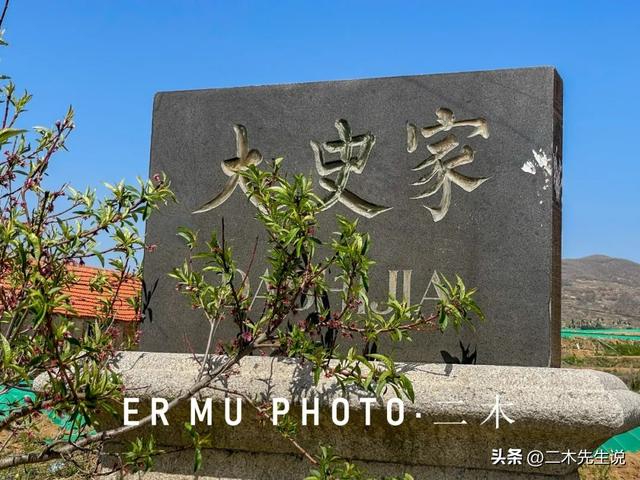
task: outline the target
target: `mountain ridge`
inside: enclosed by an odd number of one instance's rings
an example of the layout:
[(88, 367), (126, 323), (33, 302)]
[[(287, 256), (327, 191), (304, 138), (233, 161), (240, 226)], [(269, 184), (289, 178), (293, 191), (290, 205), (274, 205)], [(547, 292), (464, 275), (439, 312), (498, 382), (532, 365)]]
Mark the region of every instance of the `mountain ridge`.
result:
[(597, 254), (580, 258), (562, 259), (562, 327), (594, 327), (598, 328), (605, 327), (617, 328), (640, 327), (640, 264), (629, 260)]

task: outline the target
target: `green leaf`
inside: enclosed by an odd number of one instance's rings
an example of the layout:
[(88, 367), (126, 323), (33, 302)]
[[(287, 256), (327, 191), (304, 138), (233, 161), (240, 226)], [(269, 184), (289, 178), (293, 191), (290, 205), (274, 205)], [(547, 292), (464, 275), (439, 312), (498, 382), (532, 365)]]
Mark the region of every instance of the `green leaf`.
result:
[(195, 248), (196, 240), (196, 234), (191, 230), (185, 227), (178, 227), (178, 231), (177, 235), (184, 239), (189, 249)]
[(405, 375), (401, 375), (401, 380), (408, 398), (413, 402), (415, 401), (415, 394), (412, 383)]
[(377, 387), (375, 392), (376, 396), (380, 396), (380, 395), (386, 386), (387, 380), (386, 382), (387, 378), (391, 375), (391, 372), (387, 371), (385, 371), (380, 377), (377, 381)]
[(4, 335), (0, 334), (0, 345), (2, 348), (2, 353), (3, 365), (8, 366), (10, 362), (11, 356), (11, 348), (9, 342)]
[(196, 446), (194, 453), (194, 468), (193, 472), (195, 473), (199, 471), (202, 465), (202, 453), (201, 448), (197, 447)]
[(13, 137), (22, 134), (26, 132), (26, 130), (21, 129), (7, 128), (3, 128), (5, 129), (0, 129), (0, 145), (6, 144), (8, 140)]
[(382, 361), (389, 370), (393, 371), (395, 366), (394, 362), (387, 356), (380, 354), (375, 353), (373, 354), (369, 354), (369, 357), (377, 360)]

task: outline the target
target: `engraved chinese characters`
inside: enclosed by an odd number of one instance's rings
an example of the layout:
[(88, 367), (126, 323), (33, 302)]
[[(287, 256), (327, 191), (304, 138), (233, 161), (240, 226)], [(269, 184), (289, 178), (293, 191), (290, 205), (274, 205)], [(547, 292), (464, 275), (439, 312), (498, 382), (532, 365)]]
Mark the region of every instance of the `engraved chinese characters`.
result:
[[(328, 196), (323, 199), (325, 211), (339, 201), (353, 211), (367, 218), (371, 218), (381, 213), (388, 211), (391, 207), (378, 206), (363, 199), (346, 189), (350, 173), (361, 174), (366, 166), (368, 159), (375, 142), (375, 137), (369, 132), (360, 135), (352, 136), (349, 123), (345, 120), (339, 119), (335, 123), (340, 139), (326, 142), (320, 144), (314, 141), (309, 142), (313, 151), (317, 171), (322, 177), (319, 182), (322, 187), (330, 192)], [(323, 150), (330, 154), (339, 154), (339, 160), (325, 160)], [(325, 177), (338, 171), (336, 181)]]
[(233, 127), (236, 138), (236, 157), (221, 162), (221, 166), (224, 173), (230, 177), (220, 193), (192, 213), (202, 213), (213, 209), (221, 205), (229, 198), (239, 184), (243, 192), (247, 193), (246, 180), (239, 172), (246, 169), (250, 165), (259, 165), (262, 161), (262, 155), (258, 150), (254, 149), (249, 150), (248, 145), (247, 130), (244, 125), (235, 124)]
[[(459, 143), (455, 135), (450, 134), (440, 140), (431, 143), (427, 146), (430, 156), (413, 168), (414, 171), (419, 171), (432, 166), (431, 172), (412, 184), (416, 186), (427, 185), (426, 191), (410, 198), (415, 199), (427, 198), (442, 190), (440, 204), (436, 207), (424, 206), (431, 214), (435, 222), (442, 220), (446, 215), (450, 207), (451, 199), (451, 181), (469, 193), (473, 191), (488, 179), (483, 177), (479, 178), (473, 178), (460, 173), (454, 168), (473, 162), (475, 153), (470, 146), (464, 145), (458, 154), (447, 158), (448, 155), (458, 148)], [(452, 111), (446, 108), (439, 108), (436, 112), (438, 119), (438, 125), (420, 128), (423, 137), (430, 138), (441, 132), (446, 132), (459, 127), (473, 127), (473, 131), (469, 134), (467, 138), (479, 135), (486, 139), (490, 136), (486, 120), (482, 118), (467, 120), (457, 121)], [(413, 123), (407, 123), (407, 150), (410, 154), (416, 151), (418, 144), (417, 133), (418, 129)]]
[[(364, 171), (377, 138), (370, 132), (353, 135), (348, 120), (338, 119), (335, 124), (339, 139), (324, 142), (310, 141), (321, 188), (329, 192), (323, 199), (323, 210), (327, 210), (339, 202), (354, 212), (366, 218), (372, 218), (393, 208), (372, 203), (351, 192), (347, 187), (351, 173), (360, 174)], [(432, 196), (442, 190), (440, 203), (437, 207), (423, 206), (430, 211), (435, 222), (442, 220), (450, 208), (452, 182), (468, 192), (473, 191), (489, 178), (484, 177), (474, 178), (458, 172), (456, 168), (474, 162), (475, 151), (468, 145), (463, 145), (456, 155), (456, 149), (461, 145), (454, 134), (450, 133), (443, 138), (426, 145), (430, 155), (411, 170), (419, 171), (432, 166), (430, 173), (413, 182), (414, 186), (427, 185), (426, 190), (410, 199), (420, 199)], [(246, 194), (246, 180), (240, 173), (251, 165), (259, 165), (263, 158), (259, 150), (248, 148), (247, 129), (244, 125), (234, 124), (236, 139), (236, 157), (221, 162), (222, 169), (229, 179), (220, 193), (192, 213), (203, 213), (222, 205), (239, 185)], [(457, 121), (452, 111), (446, 108), (439, 108), (436, 112), (439, 124), (419, 129), (425, 139), (461, 127), (474, 127), (468, 138), (479, 135), (486, 139), (490, 136), (487, 123), (483, 118)], [(418, 146), (418, 127), (407, 122), (407, 152), (414, 153)], [(328, 177), (337, 172), (335, 179)], [(332, 157), (325, 159), (325, 153)]]
[[(371, 218), (392, 208), (377, 205), (363, 199), (346, 189), (351, 171), (357, 174), (362, 173), (366, 165), (375, 142), (375, 137), (369, 132), (363, 134), (352, 136), (349, 124), (346, 120), (338, 119), (335, 124), (340, 139), (321, 143), (310, 141), (318, 172), (322, 177), (319, 182), (322, 187), (330, 192), (323, 200), (323, 210), (327, 210), (338, 202), (343, 204), (356, 213), (365, 217)], [(239, 173), (252, 165), (259, 165), (262, 160), (262, 154), (256, 149), (248, 150), (247, 127), (237, 124), (233, 126), (236, 137), (236, 157), (221, 162), (222, 169), (226, 175), (230, 177), (220, 193), (192, 213), (203, 213), (211, 210), (223, 204), (231, 195), (238, 184), (246, 194), (246, 179)], [(335, 160), (325, 160), (323, 151), (329, 154), (338, 154), (339, 158)], [(336, 180), (326, 177), (338, 171)]]

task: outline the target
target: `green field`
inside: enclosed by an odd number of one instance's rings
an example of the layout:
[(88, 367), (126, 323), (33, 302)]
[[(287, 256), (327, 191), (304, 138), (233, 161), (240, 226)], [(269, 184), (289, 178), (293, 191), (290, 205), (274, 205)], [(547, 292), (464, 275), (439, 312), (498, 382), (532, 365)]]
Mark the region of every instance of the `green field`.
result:
[(604, 339), (640, 341), (640, 329), (562, 329), (561, 334), (562, 338), (570, 338), (579, 337)]

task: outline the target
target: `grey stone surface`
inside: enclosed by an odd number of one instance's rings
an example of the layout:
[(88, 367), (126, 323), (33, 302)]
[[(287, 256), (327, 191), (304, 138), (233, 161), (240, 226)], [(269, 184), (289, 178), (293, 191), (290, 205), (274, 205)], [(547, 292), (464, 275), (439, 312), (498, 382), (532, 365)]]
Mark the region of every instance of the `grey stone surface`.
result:
[[(355, 136), (370, 132), (376, 139), (362, 172), (350, 171), (346, 193), (322, 215), (319, 236), (326, 238), (335, 228), (335, 213), (359, 218), (361, 228), (370, 232), (374, 243), (370, 253), (377, 262), (371, 273), (371, 298), (384, 311), (391, 277), (397, 275), (397, 297), (410, 293), (410, 301), (431, 310), (436, 292), (430, 283), (435, 269), (449, 277), (460, 274), (469, 286), (479, 286), (478, 299), (489, 320), (476, 331), (464, 333), (464, 342), (478, 348), (478, 363), (540, 366), (559, 365), (559, 317), (562, 85), (554, 68), (537, 68), (301, 84), (159, 93), (155, 98), (150, 173), (167, 172), (180, 202), (153, 216), (147, 226), (147, 244), (157, 244), (157, 251), (146, 255), (144, 264), (147, 286), (159, 282), (151, 303), (154, 323), (146, 323), (141, 345), (144, 350), (179, 352), (204, 350), (207, 326), (201, 317), (175, 289), (166, 272), (182, 263), (186, 252), (175, 232), (180, 225), (200, 230), (205, 237), (225, 219), (227, 243), (233, 247), (240, 269), (247, 269), (255, 237), (261, 234), (253, 205), (244, 197), (240, 184), (225, 202), (203, 213), (193, 213), (222, 192), (234, 175), (222, 171), (221, 162), (237, 156), (234, 124), (245, 126), (249, 149), (258, 149), (265, 161), (284, 155), (286, 171), (313, 175), (318, 195), (327, 196), (340, 172), (334, 172), (321, 179), (310, 143), (337, 140), (336, 119), (347, 120)], [(412, 185), (433, 172), (433, 165), (418, 171), (411, 170), (429, 157), (428, 147), (452, 134), (459, 144), (443, 160), (474, 151), (474, 161), (451, 169), (442, 188), (430, 198), (411, 199), (437, 183), (437, 176), (425, 185)], [(423, 333), (399, 351), (396, 358), (407, 361), (441, 361), (441, 349), (459, 355), (457, 336)], [(458, 121), (471, 121), (425, 138), (420, 128), (438, 125), (437, 110), (450, 109)], [(255, 288), (264, 268), (262, 242), (249, 278)], [(424, 207), (439, 207), (450, 185), (450, 205), (442, 219)], [(258, 153), (248, 151), (240, 163), (258, 162)], [(415, 151), (408, 153), (408, 133), (416, 133)], [(320, 146), (326, 162), (340, 159)], [(219, 331), (227, 339), (235, 333), (229, 325)], [(440, 110), (440, 120), (446, 125), (447, 110)], [(341, 286), (329, 278), (335, 289)], [(367, 205), (357, 198), (378, 206)]]
[[(156, 470), (142, 475), (129, 475), (128, 479), (161, 480), (188, 480), (192, 479), (207, 480), (301, 480), (307, 476), (310, 470), (308, 462), (296, 455), (284, 454), (273, 454), (235, 451), (207, 450), (203, 453), (203, 466), (196, 476), (193, 472), (193, 451), (183, 451), (161, 457), (155, 463)], [(476, 469), (420, 466), (412, 466), (408, 469), (406, 465), (377, 462), (357, 462), (374, 478), (382, 478), (396, 476), (403, 472), (411, 473), (415, 480), (579, 480), (577, 472), (564, 475), (550, 475), (480, 470)], [(118, 479), (119, 475), (113, 475), (106, 478), (110, 480)]]
[[(525, 367), (452, 365), (432, 364), (403, 364), (399, 366), (414, 383), (415, 403), (405, 402), (405, 421), (397, 427), (386, 422), (386, 403), (392, 395), (383, 396), (372, 408), (371, 426), (364, 426), (364, 414), (359, 392), (349, 391), (344, 395), (332, 379), (322, 379), (317, 388), (313, 386), (309, 367), (292, 360), (247, 356), (224, 382), (224, 387), (253, 399), (269, 401), (273, 398), (284, 397), (292, 401), (291, 415), (295, 418), (300, 416), (299, 402), (304, 398), (319, 397), (321, 405), (319, 426), (300, 427), (297, 439), (306, 449), (313, 450), (320, 444), (330, 444), (343, 456), (365, 464), (401, 465), (410, 472), (442, 469), (442, 476), (433, 478), (519, 478), (515, 474), (567, 476), (574, 473), (578, 465), (545, 464), (538, 468), (526, 466), (491, 465), (492, 448), (521, 448), (525, 454), (533, 450), (578, 451), (582, 449), (592, 450), (612, 436), (640, 425), (640, 395), (629, 391), (621, 380), (611, 375), (597, 371)], [(140, 415), (147, 413), (151, 397), (174, 398), (190, 387), (198, 371), (198, 362), (188, 354), (126, 352), (121, 355), (116, 368), (122, 373), (128, 396), (138, 396)], [(261, 454), (293, 456), (298, 451), (268, 426), (258, 424), (248, 405), (243, 406), (243, 419), (240, 427), (230, 427), (224, 423), (223, 404), (225, 393), (212, 388), (200, 391), (199, 399), (213, 398), (213, 426), (195, 425), (204, 432), (213, 432), (215, 449), (233, 452), (245, 463), (251, 464), (254, 453), (265, 461)], [(189, 420), (189, 407), (186, 403), (175, 408), (169, 417), (169, 426), (149, 427), (160, 444), (169, 447), (185, 446), (185, 438), (178, 427)], [(349, 399), (350, 406), (350, 422), (342, 428), (331, 423), (330, 407), (334, 399), (343, 396)], [(504, 412), (514, 423), (501, 420), (500, 428), (495, 429), (495, 417), (484, 423), (496, 402), (497, 393)], [(234, 465), (209, 466), (212, 477), (235, 478)], [(296, 478), (299, 467), (289, 459), (282, 462), (281, 479)], [(182, 471), (177, 467), (167, 467), (167, 472), (176, 474)], [(466, 424), (445, 424), (433, 422), (460, 422), (464, 420)], [(255, 478), (248, 474), (238, 478)], [(223, 360), (215, 356), (213, 363)]]

